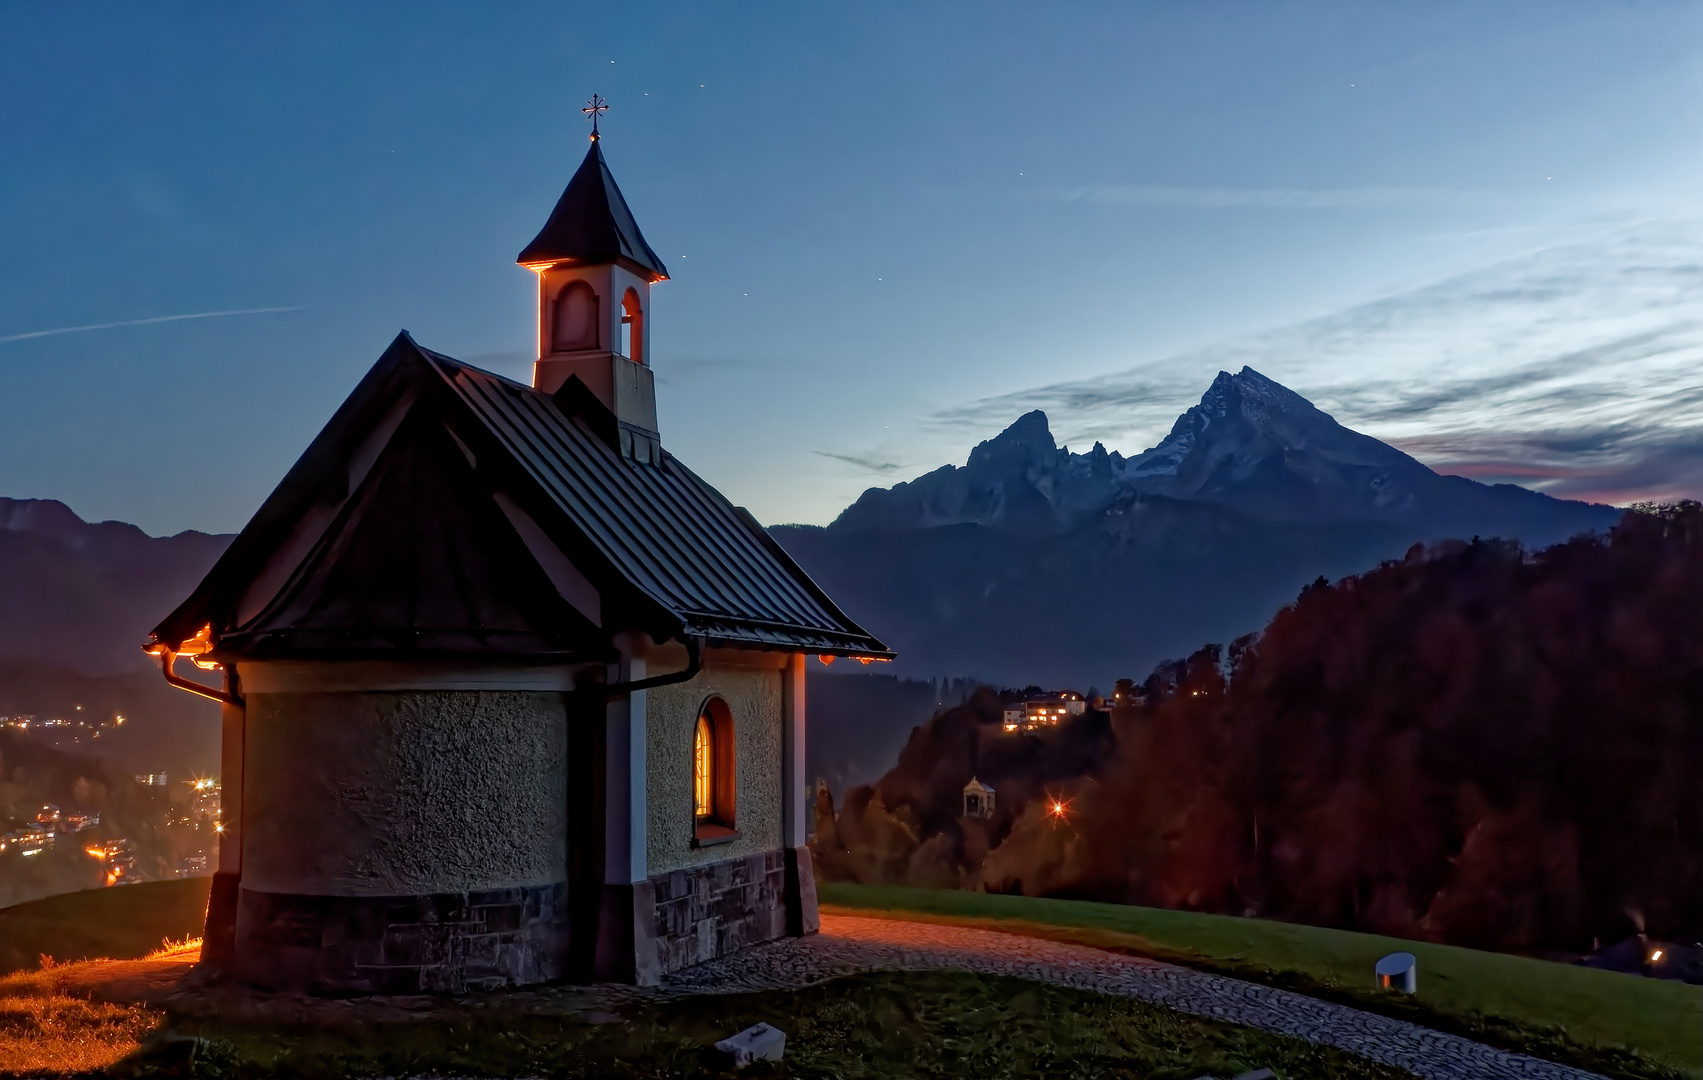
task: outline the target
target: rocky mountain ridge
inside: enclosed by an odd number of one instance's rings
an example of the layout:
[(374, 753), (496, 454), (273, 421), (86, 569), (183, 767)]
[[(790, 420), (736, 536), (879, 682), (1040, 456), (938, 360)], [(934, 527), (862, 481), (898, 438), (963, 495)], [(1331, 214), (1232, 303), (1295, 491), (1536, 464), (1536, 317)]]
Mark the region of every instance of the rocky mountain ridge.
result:
[(1157, 446), (1128, 459), (1097, 444), (1086, 454), (1057, 446), (1044, 413), (1034, 410), (971, 451), (964, 466), (948, 465), (891, 488), (871, 488), (826, 528), (783, 526), (770, 530), (852, 616), (900, 650), (899, 671), (914, 675), (962, 674), (998, 682), (1104, 686), (1117, 676), (1143, 677), (1155, 662), (1254, 630), (1318, 575), (1333, 578), (1367, 570), (1421, 542), (1500, 535), (1536, 548), (1614, 524), (1621, 512), (1612, 507), (1557, 500), (1526, 489), (1441, 475), (1393, 447), (1343, 426), (1299, 395), (1247, 367), (1235, 375), (1223, 371)]
[(1341, 425), (1304, 398), (1246, 366), (1238, 373), (1220, 372), (1199, 403), (1180, 415), (1165, 440), (1129, 459), (1096, 443), (1089, 453), (1073, 453), (1055, 443), (1044, 411), (1027, 412), (994, 438), (977, 445), (963, 467), (947, 465), (905, 484), (867, 490), (829, 529), (923, 528), (968, 523), (1027, 532), (1069, 532), (1136, 495), (1227, 505), (1269, 519), (1294, 522), (1347, 521), (1382, 522), (1419, 530), (1416, 539), (1479, 534), (1513, 536), (1537, 546), (1611, 524), (1620, 513), (1612, 508), (1554, 499), (1515, 485), (1485, 485), (1460, 477), (1440, 475), (1400, 450)]

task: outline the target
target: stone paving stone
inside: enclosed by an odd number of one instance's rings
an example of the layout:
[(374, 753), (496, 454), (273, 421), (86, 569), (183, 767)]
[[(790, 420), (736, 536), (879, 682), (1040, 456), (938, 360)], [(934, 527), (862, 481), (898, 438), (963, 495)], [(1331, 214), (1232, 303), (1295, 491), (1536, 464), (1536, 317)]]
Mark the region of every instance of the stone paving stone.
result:
[(797, 988), (841, 976), (870, 971), (954, 970), (1019, 978), (1146, 1001), (1184, 1013), (1305, 1039), (1407, 1070), (1423, 1080), (1602, 1080), (1597, 1074), (1490, 1047), (1460, 1037), (1290, 992), (1150, 960), (1074, 945), (973, 928), (850, 916), (822, 915), (820, 934), (777, 941), (676, 972), (651, 994), (665, 997)]

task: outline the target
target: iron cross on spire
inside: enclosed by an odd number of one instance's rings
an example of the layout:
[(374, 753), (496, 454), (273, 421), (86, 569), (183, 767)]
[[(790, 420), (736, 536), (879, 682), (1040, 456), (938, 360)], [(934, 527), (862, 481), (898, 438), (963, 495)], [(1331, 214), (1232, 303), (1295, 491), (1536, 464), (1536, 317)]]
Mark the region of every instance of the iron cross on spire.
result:
[(591, 138), (595, 140), (599, 139), (598, 124), (599, 114), (608, 110), (607, 100), (594, 93), (593, 97), (581, 111), (593, 124)]

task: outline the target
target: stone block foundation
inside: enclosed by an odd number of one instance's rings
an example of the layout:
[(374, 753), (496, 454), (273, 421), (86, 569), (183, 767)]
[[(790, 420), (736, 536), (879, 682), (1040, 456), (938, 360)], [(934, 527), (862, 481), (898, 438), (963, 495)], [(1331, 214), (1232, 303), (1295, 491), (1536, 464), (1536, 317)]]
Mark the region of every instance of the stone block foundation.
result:
[(813, 873), (807, 849), (761, 852), (655, 876), (634, 890), (637, 911), (635, 920), (636, 982), (653, 983), (672, 971), (732, 954), (749, 945), (816, 931), (818, 924)]
[(549, 885), (406, 897), (359, 897), (292, 895), (241, 890), (236, 912), (234, 969), (238, 979), (265, 988), (340, 993), (408, 994), (426, 992), (458, 993), (543, 982), (563, 977), (568, 938), (567, 888), (564, 882)]

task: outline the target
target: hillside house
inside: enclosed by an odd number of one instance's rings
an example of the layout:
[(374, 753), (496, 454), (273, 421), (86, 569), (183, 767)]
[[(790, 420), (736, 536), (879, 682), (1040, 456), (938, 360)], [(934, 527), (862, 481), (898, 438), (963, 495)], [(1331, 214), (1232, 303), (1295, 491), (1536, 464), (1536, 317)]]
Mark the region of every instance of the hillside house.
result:
[(1039, 729), (1058, 725), (1070, 717), (1081, 715), (1088, 709), (1086, 699), (1080, 694), (1070, 690), (1029, 699), (1021, 704), (1008, 705), (1002, 711), (1002, 728), (1009, 733), (1031, 732)]

